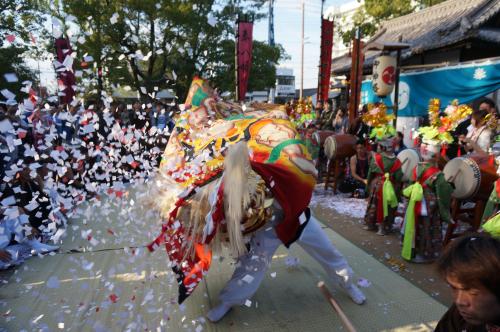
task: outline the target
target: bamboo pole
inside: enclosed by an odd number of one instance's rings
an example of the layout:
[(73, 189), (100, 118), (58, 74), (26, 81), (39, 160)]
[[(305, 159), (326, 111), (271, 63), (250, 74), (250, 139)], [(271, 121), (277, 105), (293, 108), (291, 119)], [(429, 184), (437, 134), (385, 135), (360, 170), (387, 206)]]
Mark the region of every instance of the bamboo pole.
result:
[(322, 280), (317, 284), (317, 286), (321, 291), (325, 297), (332, 306), (339, 316), (343, 324), (349, 332), (356, 332), (356, 330), (348, 318), (343, 311), (340, 306), (332, 296), (330, 292)]

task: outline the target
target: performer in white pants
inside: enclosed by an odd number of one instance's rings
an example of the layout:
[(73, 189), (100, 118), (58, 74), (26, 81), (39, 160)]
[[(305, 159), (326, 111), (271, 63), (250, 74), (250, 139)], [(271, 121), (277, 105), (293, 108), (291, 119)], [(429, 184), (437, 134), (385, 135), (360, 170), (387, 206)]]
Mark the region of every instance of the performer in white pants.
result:
[[(262, 228), (253, 235), (250, 244), (250, 251), (238, 259), (237, 266), (231, 278), (219, 295), (220, 304), (209, 311), (207, 317), (211, 322), (216, 322), (223, 318), (228, 311), (234, 306), (243, 304), (254, 295), (261, 283), (270, 265), (274, 253), (282, 243), (278, 237), (270, 222), (269, 225)], [(354, 302), (361, 305), (367, 300), (364, 295), (352, 281), (352, 271), (345, 258), (330, 241), (315, 217), (311, 216), (296, 243), (300, 245), (306, 252), (320, 263), (334, 283), (339, 284), (345, 289)], [(250, 281), (242, 279), (248, 275), (254, 278)]]

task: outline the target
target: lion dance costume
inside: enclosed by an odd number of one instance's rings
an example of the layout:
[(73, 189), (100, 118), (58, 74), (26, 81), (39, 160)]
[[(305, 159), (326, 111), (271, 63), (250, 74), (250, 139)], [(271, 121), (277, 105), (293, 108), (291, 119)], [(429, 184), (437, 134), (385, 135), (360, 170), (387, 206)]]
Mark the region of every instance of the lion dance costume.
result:
[[(182, 112), (165, 150), (158, 178), (154, 182), (154, 200), (164, 219), (161, 233), (148, 247), (151, 252), (164, 243), (173, 269), (179, 281), (179, 303), (183, 302), (194, 290), (210, 267), (213, 251), (225, 246), (241, 263), (221, 295), (222, 306), (229, 308), (215, 318), (209, 318), (214, 321), (220, 319), (231, 306), (243, 304), (258, 288), (274, 252), (281, 243), (288, 247), (295, 241), (306, 243), (304, 249), (312, 254), (332, 276), (342, 280), (348, 292), (358, 296), (358, 302), (364, 302), (364, 295), (350, 283), (351, 270), (344, 258), (333, 246), (309, 212), (308, 205), (315, 185), (316, 171), (308, 153), (293, 124), (289, 121), (284, 106), (265, 104), (256, 104), (246, 107), (217, 100), (207, 82), (199, 78), (194, 78)], [(232, 287), (242, 274), (253, 274), (253, 282), (244, 286)], [(249, 269), (250, 264), (259, 265)], [(255, 255), (260, 258), (251, 260)]]

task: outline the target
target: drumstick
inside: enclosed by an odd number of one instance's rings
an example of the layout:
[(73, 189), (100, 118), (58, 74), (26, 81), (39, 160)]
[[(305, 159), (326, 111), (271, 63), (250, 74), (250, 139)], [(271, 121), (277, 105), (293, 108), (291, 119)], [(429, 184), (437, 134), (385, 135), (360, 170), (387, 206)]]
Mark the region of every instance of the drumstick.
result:
[(339, 316), (343, 324), (349, 332), (356, 332), (356, 330), (348, 318), (343, 311), (340, 306), (332, 296), (330, 292), (322, 280), (317, 285), (317, 286), (322, 292), (325, 297), (329, 302), (332, 306)]
[(401, 166), (405, 164), (409, 159), (410, 158), (405, 158), (401, 164)]
[(449, 182), (455, 183), (454, 182), (455, 180), (458, 175), (461, 171), (461, 169), (459, 169), (455, 174), (455, 175), (451, 177), (448, 181)]

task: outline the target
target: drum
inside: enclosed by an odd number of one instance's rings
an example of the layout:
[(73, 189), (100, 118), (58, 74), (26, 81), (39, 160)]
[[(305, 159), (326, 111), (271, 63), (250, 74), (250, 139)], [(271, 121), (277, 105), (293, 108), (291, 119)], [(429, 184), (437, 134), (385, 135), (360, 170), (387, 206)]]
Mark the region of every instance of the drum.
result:
[(402, 163), (401, 169), (403, 174), (402, 181), (412, 181), (412, 174), (414, 169), (417, 165), (422, 159), (418, 149), (408, 148), (401, 151), (397, 156), (397, 157)]
[(325, 154), (329, 160), (340, 159), (352, 156), (356, 153), (355, 148), (357, 140), (355, 136), (347, 134), (342, 134), (340, 135), (336, 135), (328, 136), (325, 141), (324, 146), (324, 150)]
[(444, 168), (443, 172), (446, 180), (454, 184), (455, 188), (452, 194), (452, 196), (458, 199), (478, 198), (487, 200), (493, 187), (494, 182), (498, 177), (495, 167), (489, 163), (489, 156), (477, 155), (473, 154), (465, 157), (457, 157), (449, 161)]
[(313, 142), (314, 140), (320, 148), (323, 147), (324, 144), (327, 137), (334, 135), (334, 131), (326, 130), (315, 131), (312, 135)]
[[(402, 171), (403, 175), (402, 180), (405, 181), (412, 181), (412, 174), (415, 167), (418, 163), (423, 161), (418, 148), (408, 148), (401, 151), (396, 157), (401, 161), (402, 165)], [(437, 159), (437, 165), (440, 170), (443, 170), (448, 161), (442, 156), (438, 154)]]

